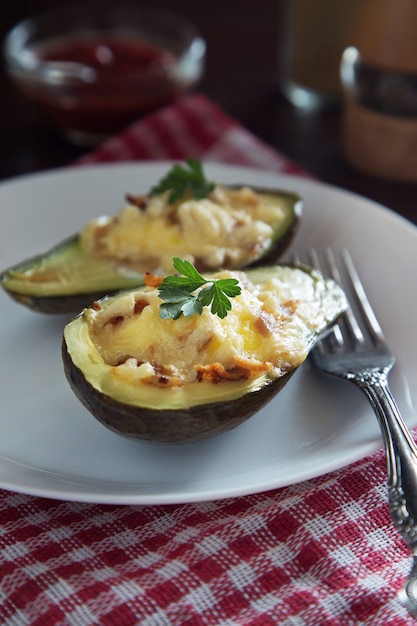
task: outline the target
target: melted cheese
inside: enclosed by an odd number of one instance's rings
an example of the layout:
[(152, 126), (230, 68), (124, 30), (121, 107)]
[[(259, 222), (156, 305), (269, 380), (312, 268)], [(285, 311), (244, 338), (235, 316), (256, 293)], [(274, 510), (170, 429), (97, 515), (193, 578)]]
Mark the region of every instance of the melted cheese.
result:
[(203, 379), (215, 382), (233, 379), (237, 376), (249, 378), (267, 372), (272, 377), (278, 377), (298, 366), (306, 357), (312, 336), (319, 332), (334, 316), (335, 311), (340, 305), (327, 290), (322, 280), (314, 280), (314, 274), (283, 267), (263, 285), (250, 282), (243, 273), (227, 271), (216, 273), (216, 277), (234, 277), (239, 280), (242, 291), (240, 295), (232, 299), (232, 309), (223, 320), (205, 308), (201, 316), (181, 317), (177, 320), (163, 319), (159, 316), (160, 299), (157, 290), (150, 289), (126, 294), (99, 310), (86, 309), (90, 336), (105, 363), (112, 366), (115, 377), (146, 384), (181, 385)]
[(256, 258), (271, 245), (273, 234), (272, 224), (279, 223), (284, 217), (283, 209), (273, 194), (258, 194), (246, 186), (236, 191), (218, 185), (210, 197), (201, 200), (184, 199), (172, 205), (167, 203), (167, 194), (144, 198), (144, 209), (130, 203), (113, 217), (93, 219), (81, 233), (82, 244), (91, 256), (112, 259), (115, 263), (143, 271), (172, 273), (172, 256), (180, 256), (205, 269), (214, 269), (226, 266), (236, 268)]

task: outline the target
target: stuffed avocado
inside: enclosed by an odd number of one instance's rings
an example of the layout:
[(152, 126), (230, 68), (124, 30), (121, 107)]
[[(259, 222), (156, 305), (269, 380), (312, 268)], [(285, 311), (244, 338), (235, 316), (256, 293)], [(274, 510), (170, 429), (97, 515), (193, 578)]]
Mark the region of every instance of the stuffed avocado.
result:
[(34, 310), (47, 313), (58, 313), (78, 311), (100, 297), (125, 289), (144, 285), (144, 272), (166, 273), (172, 271), (171, 258), (176, 255), (188, 258), (200, 271), (213, 271), (219, 268), (241, 269), (259, 262), (276, 261), (286, 248), (296, 231), (301, 213), (301, 199), (297, 194), (285, 191), (250, 188), (245, 186), (232, 187), (206, 181), (200, 162), (189, 158), (185, 167), (176, 164), (160, 182), (143, 195), (127, 195), (127, 204), (114, 215), (91, 220), (80, 232), (57, 245), (47, 252), (6, 269), (0, 276), (1, 285), (12, 298)]
[[(160, 278), (150, 276), (150, 287), (125, 292), (100, 300), (69, 322), (64, 330), (62, 351), (65, 372), (71, 388), (82, 403), (105, 426), (124, 436), (161, 442), (181, 442), (194, 441), (226, 431), (240, 424), (272, 399), (306, 358), (315, 341), (346, 309), (346, 300), (342, 288), (316, 270), (303, 266), (277, 265), (250, 269), (245, 272), (224, 270), (213, 275), (206, 275), (193, 296), (184, 283), (174, 283), (163, 290)], [(234, 296), (222, 302), (221, 296), (225, 293)], [(183, 293), (175, 293), (175, 284), (179, 284)], [(211, 288), (211, 310), (207, 295)], [(215, 289), (217, 280), (223, 289)], [(232, 285), (238, 285), (238, 291), (232, 291)]]

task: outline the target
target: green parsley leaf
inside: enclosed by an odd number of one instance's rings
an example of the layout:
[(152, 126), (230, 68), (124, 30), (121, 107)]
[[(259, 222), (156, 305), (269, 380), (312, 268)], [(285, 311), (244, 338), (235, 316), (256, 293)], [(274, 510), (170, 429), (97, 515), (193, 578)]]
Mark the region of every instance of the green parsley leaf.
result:
[(205, 280), (203, 276), (202, 276), (191, 262), (185, 259), (182, 259), (178, 257), (173, 257), (173, 265), (176, 270), (181, 274), (190, 279), (200, 280), (203, 284)]
[[(211, 312), (224, 319), (233, 306), (229, 299), (240, 294), (241, 290), (237, 280), (233, 278), (206, 280), (189, 261), (174, 257), (173, 262), (175, 269), (183, 274), (182, 276), (166, 276), (159, 286), (159, 295), (164, 302), (160, 305), (160, 317), (164, 319), (178, 319), (183, 314), (184, 316), (201, 315), (204, 306), (211, 306)], [(200, 289), (196, 295), (192, 292)]]
[(190, 157), (186, 159), (186, 167), (178, 164), (173, 166), (165, 176), (150, 190), (149, 195), (156, 195), (169, 191), (168, 199), (168, 203), (172, 204), (184, 197), (187, 193), (197, 199), (202, 199), (208, 196), (215, 188), (215, 184), (207, 180), (204, 174), (201, 163), (196, 159)]
[(171, 318), (175, 320), (179, 318), (183, 313), (185, 317), (195, 315), (193, 314), (201, 315), (203, 307), (201, 302), (193, 295), (186, 292), (187, 295), (172, 301), (166, 301), (160, 305), (160, 317), (164, 319), (169, 319)]

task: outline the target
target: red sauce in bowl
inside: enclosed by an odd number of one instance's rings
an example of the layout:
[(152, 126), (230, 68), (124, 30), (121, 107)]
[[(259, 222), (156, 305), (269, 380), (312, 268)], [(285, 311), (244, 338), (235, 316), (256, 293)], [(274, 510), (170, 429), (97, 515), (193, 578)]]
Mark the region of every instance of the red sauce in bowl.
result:
[(159, 47), (148, 42), (128, 39), (113, 38), (88, 39), (80, 38), (61, 39), (40, 48), (37, 54), (38, 58), (43, 61), (59, 61), (79, 63), (97, 69), (104, 75), (112, 76), (120, 73), (124, 75), (135, 75), (139, 72), (146, 72), (153, 68), (165, 66), (176, 62), (175, 55)]
[(177, 59), (173, 53), (153, 43), (132, 39), (109, 36), (99, 38), (71, 37), (52, 40), (36, 50), (36, 56), (39, 61), (46, 62), (46, 79), (32, 81), (28, 84), (19, 81), (22, 89), (45, 113), (56, 126), (68, 133), (90, 136), (107, 136), (116, 132), (138, 117), (170, 101), (190, 85), (179, 82), (174, 70)]

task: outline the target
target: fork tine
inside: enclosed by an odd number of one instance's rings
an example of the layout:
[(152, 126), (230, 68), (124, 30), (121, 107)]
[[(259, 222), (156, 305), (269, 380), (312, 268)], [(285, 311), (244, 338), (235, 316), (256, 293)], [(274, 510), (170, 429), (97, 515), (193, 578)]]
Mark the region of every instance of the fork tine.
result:
[[(333, 348), (339, 348), (343, 345), (344, 341), (342, 332), (339, 324), (335, 324), (326, 338), (327, 340), (331, 340), (331, 344)], [(322, 272), (322, 269), (318, 253), (314, 248), (309, 248), (307, 251), (309, 262), (312, 266)], [(319, 342), (317, 347), (321, 352), (324, 348), (322, 342)], [(332, 278), (336, 279), (334, 275), (332, 275)]]
[[(352, 340), (355, 345), (363, 345), (365, 342), (365, 338), (351, 306), (350, 305), (346, 311), (344, 316), (348, 331)], [(324, 252), (327, 263), (332, 277), (339, 285), (343, 286), (343, 280), (339, 270), (333, 253), (330, 248), (326, 248)], [(345, 269), (347, 269), (343, 253), (341, 253), (342, 259), (345, 265)], [(356, 274), (357, 281), (359, 279), (357, 272)], [(350, 266), (353, 266), (352, 261)], [(348, 273), (351, 280), (351, 275)]]
[[(337, 322), (329, 331), (324, 339), (323, 339), (316, 344), (315, 349), (316, 350), (323, 354), (325, 351), (324, 342), (328, 343), (334, 349), (338, 349), (342, 347), (344, 342), (343, 336), (339, 325)], [(307, 249), (308, 263), (317, 270), (322, 271), (321, 265), (317, 251), (313, 248)], [(303, 263), (302, 262), (297, 251), (291, 251), (290, 256), (290, 262), (297, 264)]]
[(386, 341), (383, 332), (374, 312), (367, 296), (365, 290), (357, 272), (350, 254), (347, 250), (342, 250), (341, 255), (346, 271), (351, 283), (356, 299), (358, 306), (374, 342), (378, 345), (385, 345)]

